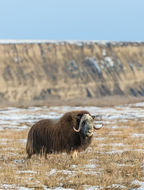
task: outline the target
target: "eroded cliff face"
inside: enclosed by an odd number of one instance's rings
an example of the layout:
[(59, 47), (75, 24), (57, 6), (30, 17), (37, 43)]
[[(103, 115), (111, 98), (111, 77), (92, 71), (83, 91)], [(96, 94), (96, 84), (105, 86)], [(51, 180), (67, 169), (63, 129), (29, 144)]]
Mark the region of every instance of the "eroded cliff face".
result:
[(66, 100), (86, 98), (100, 98), (104, 96), (121, 96), (144, 97), (144, 43), (109, 43), (87, 42), (58, 42), (53, 43), (49, 42), (41, 43), (26, 43), (0, 43), (0, 101), (11, 102), (32, 102), (52, 100)]

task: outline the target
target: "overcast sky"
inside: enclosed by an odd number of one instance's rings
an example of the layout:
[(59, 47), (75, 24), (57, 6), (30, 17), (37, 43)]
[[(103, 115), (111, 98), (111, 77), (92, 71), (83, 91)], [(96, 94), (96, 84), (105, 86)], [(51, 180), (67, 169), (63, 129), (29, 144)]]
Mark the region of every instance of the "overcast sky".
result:
[(0, 39), (17, 39), (60, 40), (101, 40), (124, 41), (144, 41), (144, 0), (0, 0)]

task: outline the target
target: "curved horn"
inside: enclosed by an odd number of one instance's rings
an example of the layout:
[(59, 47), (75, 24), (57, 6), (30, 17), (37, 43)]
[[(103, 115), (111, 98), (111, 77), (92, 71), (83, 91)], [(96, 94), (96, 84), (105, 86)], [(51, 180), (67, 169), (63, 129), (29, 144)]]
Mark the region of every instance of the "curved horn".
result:
[(98, 130), (102, 128), (103, 126), (103, 124), (97, 124), (99, 125), (95, 125), (94, 128), (96, 130)]
[[(100, 115), (93, 115), (93, 117), (92, 115), (93, 119), (99, 121), (95, 123), (97, 124), (94, 125), (94, 129), (97, 130), (101, 129), (103, 127), (103, 123), (100, 121), (102, 118), (102, 116)], [(98, 119), (97, 120), (97, 118), (98, 118)]]
[(91, 115), (93, 119), (99, 118), (100, 120), (101, 116), (99, 115)]
[(79, 132), (81, 128), (80, 129), (80, 125), (78, 129), (77, 130), (74, 126), (73, 128), (75, 132)]
[(85, 116), (84, 118), (84, 114), (81, 118), (79, 125), (79, 128), (77, 130), (74, 126), (73, 128), (75, 132), (80, 132), (82, 124), (82, 121), (83, 123)]

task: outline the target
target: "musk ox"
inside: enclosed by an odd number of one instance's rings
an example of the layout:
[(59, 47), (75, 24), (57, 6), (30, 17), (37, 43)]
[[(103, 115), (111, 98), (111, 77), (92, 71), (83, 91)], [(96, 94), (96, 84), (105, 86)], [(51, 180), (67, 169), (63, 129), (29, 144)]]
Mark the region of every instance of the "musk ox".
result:
[(94, 126), (94, 116), (93, 116), (87, 111), (72, 111), (66, 113), (59, 119), (47, 119), (41, 120), (34, 124), (31, 128), (28, 134), (28, 137), (26, 146), (27, 158), (32, 158), (30, 157), (34, 154), (44, 154), (46, 159), (47, 158), (47, 154), (64, 152), (71, 153), (73, 158), (76, 158), (77, 154), (77, 152), (79, 152), (86, 149), (90, 144), (92, 140), (94, 129), (99, 129)]

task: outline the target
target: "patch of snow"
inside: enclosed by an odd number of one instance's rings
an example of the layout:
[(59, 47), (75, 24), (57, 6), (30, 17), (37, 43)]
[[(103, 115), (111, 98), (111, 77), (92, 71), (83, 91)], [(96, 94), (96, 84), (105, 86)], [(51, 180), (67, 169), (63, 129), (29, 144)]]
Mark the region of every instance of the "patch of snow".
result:
[[(144, 190), (144, 182), (137, 180), (135, 180), (131, 183), (135, 185), (140, 185), (142, 187), (137, 188), (137, 190)], [(134, 190), (135, 190), (135, 189), (131, 189)]]
[(65, 174), (71, 175), (73, 172), (74, 171), (67, 170), (63, 170), (61, 171), (64, 175)]
[(18, 187), (19, 190), (34, 190), (34, 188), (21, 187)]
[(108, 127), (110, 128), (113, 129), (117, 129), (120, 128), (116, 125), (112, 126)]
[(125, 145), (122, 143), (115, 143), (111, 144), (99, 144), (100, 147), (103, 147), (108, 145), (109, 146), (116, 147), (120, 147), (120, 146), (124, 147)]
[(4, 128), (0, 126), (0, 130), (1, 132)]
[(101, 74), (101, 71), (99, 66), (97, 62), (95, 57), (86, 57), (85, 59), (87, 63), (94, 66), (98, 73), (99, 74)]
[(26, 144), (27, 140), (28, 139), (19, 139), (19, 140), (22, 144)]
[(68, 175), (66, 174), (70, 175), (74, 172), (73, 171), (67, 170), (61, 170), (51, 169), (51, 170), (48, 175), (52, 175), (56, 173), (62, 173)]
[(5, 189), (15, 189), (16, 187), (16, 185), (14, 184), (10, 185), (12, 184), (2, 184), (2, 187)]
[(134, 104), (134, 106), (139, 107), (144, 107), (144, 102), (141, 102)]
[(111, 188), (111, 189), (115, 188), (116, 189), (127, 189), (126, 186), (124, 186), (120, 184), (112, 184), (111, 186), (107, 186), (107, 188)]
[(96, 169), (95, 168), (97, 167), (93, 164), (88, 164), (83, 166), (86, 168)]
[(98, 135), (96, 134), (94, 135), (96, 140), (101, 141), (105, 140), (105, 138), (103, 137), (98, 137)]
[(92, 62), (94, 65), (98, 73), (101, 74), (101, 71), (97, 62), (96, 63), (96, 59), (93, 59)]
[[(45, 185), (43, 185), (44, 190), (75, 190), (70, 188), (57, 187), (49, 188)], [(61, 182), (59, 185), (62, 186)]]
[(116, 146), (125, 146), (125, 144), (121, 143), (114, 143), (109, 145)]
[[(95, 40), (85, 40), (81, 41), (77, 40), (61, 40), (63, 41), (57, 40), (14, 40), (16, 39), (6, 40), (0, 39), (0, 44), (32, 44), (39, 43), (37, 44), (42, 43), (46, 43), (59, 44), (63, 45), (67, 43), (68, 44), (75, 44), (79, 46), (82, 46), (84, 44), (90, 45), (95, 43), (98, 44), (107, 45), (109, 43), (114, 44), (112, 45), (117, 44), (121, 44), (122, 42), (109, 41), (105, 40), (99, 40), (101, 41), (97, 40), (99, 41)], [(139, 43), (141, 42), (136, 42)]]
[(103, 49), (102, 52), (102, 54), (105, 58), (106, 54), (106, 49)]
[(37, 172), (36, 171), (28, 170), (21, 170), (23, 171), (18, 171), (19, 174), (37, 174)]
[(51, 172), (50, 170), (49, 175), (52, 175), (56, 173), (57, 172), (56, 169), (51, 169)]
[(84, 186), (84, 189), (87, 190), (99, 190), (102, 189), (98, 186)]
[(114, 150), (107, 152), (104, 153), (108, 154), (120, 154), (124, 152), (125, 151), (131, 151), (128, 149), (124, 149), (126, 150)]
[(83, 173), (85, 175), (93, 175), (97, 176), (97, 175), (101, 174), (100, 168), (99, 171), (90, 171), (92, 170), (85, 171), (81, 171), (81, 173)]
[(140, 134), (134, 133), (130, 136), (135, 138), (136, 137), (140, 138), (144, 138), (144, 134)]
[(78, 166), (74, 165), (71, 165), (71, 168), (76, 168)]
[(109, 64), (106, 66), (113, 67), (114, 65), (114, 63), (111, 57), (104, 57), (104, 60)]
[(75, 189), (68, 188), (56, 187), (49, 190), (55, 189), (53, 190), (73, 190)]

